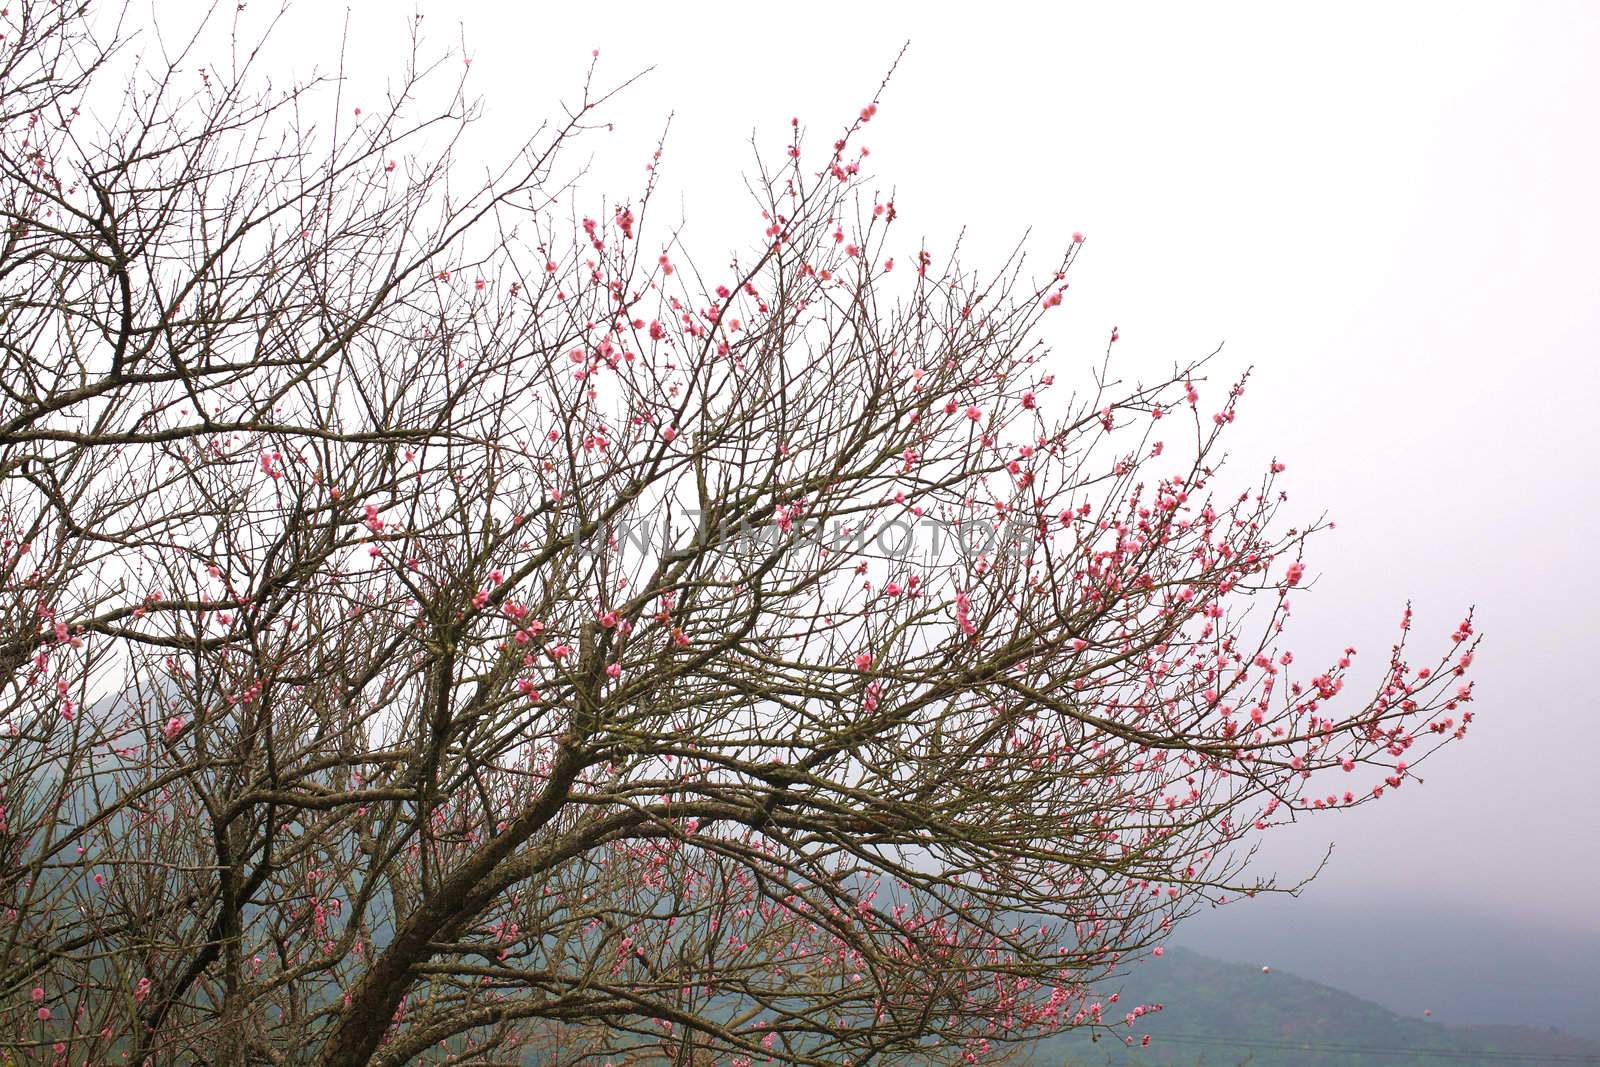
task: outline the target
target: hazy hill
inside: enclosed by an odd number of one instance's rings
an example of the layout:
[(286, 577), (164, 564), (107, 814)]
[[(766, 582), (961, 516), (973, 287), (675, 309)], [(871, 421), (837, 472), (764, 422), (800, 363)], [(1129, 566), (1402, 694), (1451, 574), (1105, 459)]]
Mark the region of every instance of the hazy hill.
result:
[(1512, 902), (1498, 915), (1478, 915), (1401, 898), (1359, 903), (1309, 897), (1301, 899), (1263, 897), (1196, 914), (1178, 927), (1174, 942), (1212, 957), (1284, 969), (1381, 1004), (1404, 1016), (1419, 1017), (1430, 1008), (1439, 1022), (1522, 1024), (1600, 1040), (1600, 933), (1591, 910), (1574, 903), (1572, 920), (1557, 927), (1530, 920)]
[(1164, 958), (1141, 963), (1124, 982), (1121, 1009), (1142, 1002), (1161, 1002), (1165, 1010), (1145, 1017), (1136, 1033), (1153, 1035), (1151, 1047), (1127, 1049), (1104, 1038), (1097, 1045), (1080, 1036), (1060, 1037), (1038, 1048), (1029, 1062), (1039, 1065), (1141, 1064), (1150, 1067), (1215, 1067), (1248, 1062), (1254, 1067), (1377, 1067), (1381, 1065), (1445, 1064), (1476, 1067), (1510, 1064), (1600, 1064), (1600, 1042), (1548, 1030), (1502, 1025), (1462, 1026), (1402, 1016), (1369, 1001), (1274, 968), (1268, 975), (1258, 966), (1224, 962), (1181, 948), (1169, 948)]

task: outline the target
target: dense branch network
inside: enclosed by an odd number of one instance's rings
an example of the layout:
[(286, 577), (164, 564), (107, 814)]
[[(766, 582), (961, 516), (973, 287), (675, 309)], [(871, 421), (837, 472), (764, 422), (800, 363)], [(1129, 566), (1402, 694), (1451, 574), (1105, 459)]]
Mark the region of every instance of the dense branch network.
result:
[(457, 147), (474, 114), (459, 83), (430, 111), (423, 88), (450, 76), (417, 48), (387, 106), (354, 115), (336, 79), (266, 92), (251, 49), (130, 55), (116, 20), (42, 0), (0, 14), (0, 348), (0, 1042), (28, 1062), (380, 1063), (833, 1063), (998, 1061), (1028, 1039), (1076, 1026), (1136, 1034), (1139, 1015), (1099, 990), (1196, 906), (1273, 887), (1249, 864), (1254, 837), (1287, 817), (1371, 802), (1469, 723), (1470, 620), (1421, 666), (1396, 642), (1373, 692), (1341, 695), (1353, 652), (1301, 674), (1279, 641), (1312, 527), (1285, 526), (1278, 463), (1245, 490), (1221, 476), (1220, 444), (1243, 389), (1208, 384), (1201, 359), (1143, 381), (1123, 377), (1112, 343), (1070, 392), (1055, 383), (1042, 337), (1080, 243), (1036, 283), (1018, 257), (985, 275), (902, 241), (894, 209), (858, 173), (875, 102), (824, 148), (794, 134), (753, 176), (749, 245), (706, 274), (650, 229), (652, 188), (585, 216), (560, 152), (592, 127), (608, 93), (593, 88), (478, 187), (461, 186)]

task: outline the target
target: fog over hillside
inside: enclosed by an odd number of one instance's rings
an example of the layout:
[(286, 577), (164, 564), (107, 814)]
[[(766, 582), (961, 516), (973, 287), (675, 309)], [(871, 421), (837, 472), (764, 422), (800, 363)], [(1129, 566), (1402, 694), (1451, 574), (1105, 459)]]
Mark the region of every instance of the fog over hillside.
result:
[(1439, 1021), (1462, 1023), (1501, 1023), (1551, 1027), (1600, 1040), (1600, 935), (1512, 917), (1489, 919), (1453, 910), (1429, 910), (1406, 900), (1378, 901), (1359, 910), (1339, 901), (1319, 901), (1313, 888), (1302, 899), (1263, 898), (1197, 914), (1179, 929), (1174, 942), (1223, 959), (1277, 967), (1359, 995), (1407, 1016), (1431, 1009)]
[[(1136, 964), (1124, 979), (1118, 1011), (1143, 1002), (1163, 1005), (1136, 1022), (1132, 1048), (1109, 1035), (1093, 1042), (1081, 1034), (1064, 1036), (1034, 1048), (1026, 1062), (1032, 1065), (1190, 1067), (1248, 1064), (1252, 1067), (1387, 1067), (1411, 1064), (1447, 1064), (1453, 1067), (1499, 1067), (1506, 1064), (1568, 1065), (1600, 1064), (1600, 1041), (1530, 1026), (1451, 1021), (1434, 1014), (1395, 1012), (1367, 997), (1356, 996), (1281, 969), (1226, 962), (1175, 947), (1163, 956)], [(1147, 1048), (1137, 1040), (1147, 1033), (1152, 1039)]]

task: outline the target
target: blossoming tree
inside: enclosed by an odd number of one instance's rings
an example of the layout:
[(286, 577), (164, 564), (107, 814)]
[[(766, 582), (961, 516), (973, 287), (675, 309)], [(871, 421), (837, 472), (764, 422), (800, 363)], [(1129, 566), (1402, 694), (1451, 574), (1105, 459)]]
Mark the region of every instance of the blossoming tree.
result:
[(1143, 1012), (1100, 991), (1195, 906), (1274, 886), (1250, 864), (1252, 840), (1279, 821), (1378, 799), (1468, 724), (1469, 621), (1414, 665), (1400, 636), (1371, 691), (1341, 693), (1353, 650), (1302, 673), (1279, 639), (1313, 526), (1286, 526), (1279, 465), (1230, 482), (1218, 450), (1242, 390), (1206, 382), (1200, 360), (1142, 380), (1119, 370), (1114, 342), (1081, 373), (1047, 355), (1040, 327), (1062, 302), (1078, 242), (1036, 282), (1016, 259), (982, 275), (902, 237), (894, 208), (858, 172), (875, 103), (820, 147), (795, 126), (753, 173), (748, 243), (727, 263), (701, 268), (651, 225), (651, 186), (607, 206), (563, 178), (561, 150), (597, 122), (597, 89), (474, 187), (455, 149), (473, 114), (459, 84), (430, 111), (418, 60), (384, 106), (361, 112), (333, 81), (268, 92), (251, 50), (134, 57), (114, 21), (54, 0), (16, 0), (0, 17), (0, 347), (0, 1044), (27, 1062), (738, 1064), (999, 1061), (1038, 1035), (1084, 1026), (1136, 1041)]

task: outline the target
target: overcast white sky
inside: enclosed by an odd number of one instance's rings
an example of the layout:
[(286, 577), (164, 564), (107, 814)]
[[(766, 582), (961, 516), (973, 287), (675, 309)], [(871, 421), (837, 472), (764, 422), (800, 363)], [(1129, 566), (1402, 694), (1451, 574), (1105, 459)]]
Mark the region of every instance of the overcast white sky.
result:
[[(492, 130), (514, 135), (573, 97), (592, 48), (600, 48), (602, 78), (656, 69), (610, 109), (617, 133), (587, 142), (596, 155), (594, 194), (634, 194), (652, 141), (672, 111), (665, 184), (688, 220), (687, 245), (711, 265), (749, 235), (750, 209), (739, 190), (752, 132), (768, 147), (782, 143), (791, 115), (825, 133), (860, 109), (904, 40), (912, 44), (868, 134), (873, 172), (895, 189), (903, 226), (941, 248), (965, 225), (973, 265), (996, 256), (1028, 227), (1044, 260), (1076, 229), (1090, 238), (1054, 335), (1061, 374), (1080, 373), (1116, 324), (1122, 360), (1159, 364), (1226, 345), (1224, 369), (1257, 368), (1233, 447), (1252, 466), (1276, 454), (1289, 464), (1291, 495), (1309, 518), (1326, 507), (1340, 526), (1313, 549), (1316, 592), (1300, 599), (1299, 649), (1318, 658), (1350, 642), (1379, 659), (1408, 597), (1418, 604), (1418, 638), (1442, 642), (1469, 603), (1480, 609), (1479, 725), (1424, 772), (1428, 782), (1369, 809), (1319, 820), (1283, 844), (1284, 870), (1299, 871), (1332, 839), (1338, 849), (1315, 894), (1326, 902), (1403, 901), (1600, 931), (1592, 896), (1600, 869), (1594, 758), (1597, 595), (1593, 548), (1597, 467), (1593, 406), (1600, 393), (1600, 4), (1157, 5), (682, 5), (359, 2), (348, 10), (357, 86), (400, 63), (404, 28), (415, 9), (439, 45), (464, 39)], [(303, 64), (330, 58), (346, 14), (338, 3), (300, 3), (283, 37)], [(163, 0), (163, 24), (200, 6)]]

